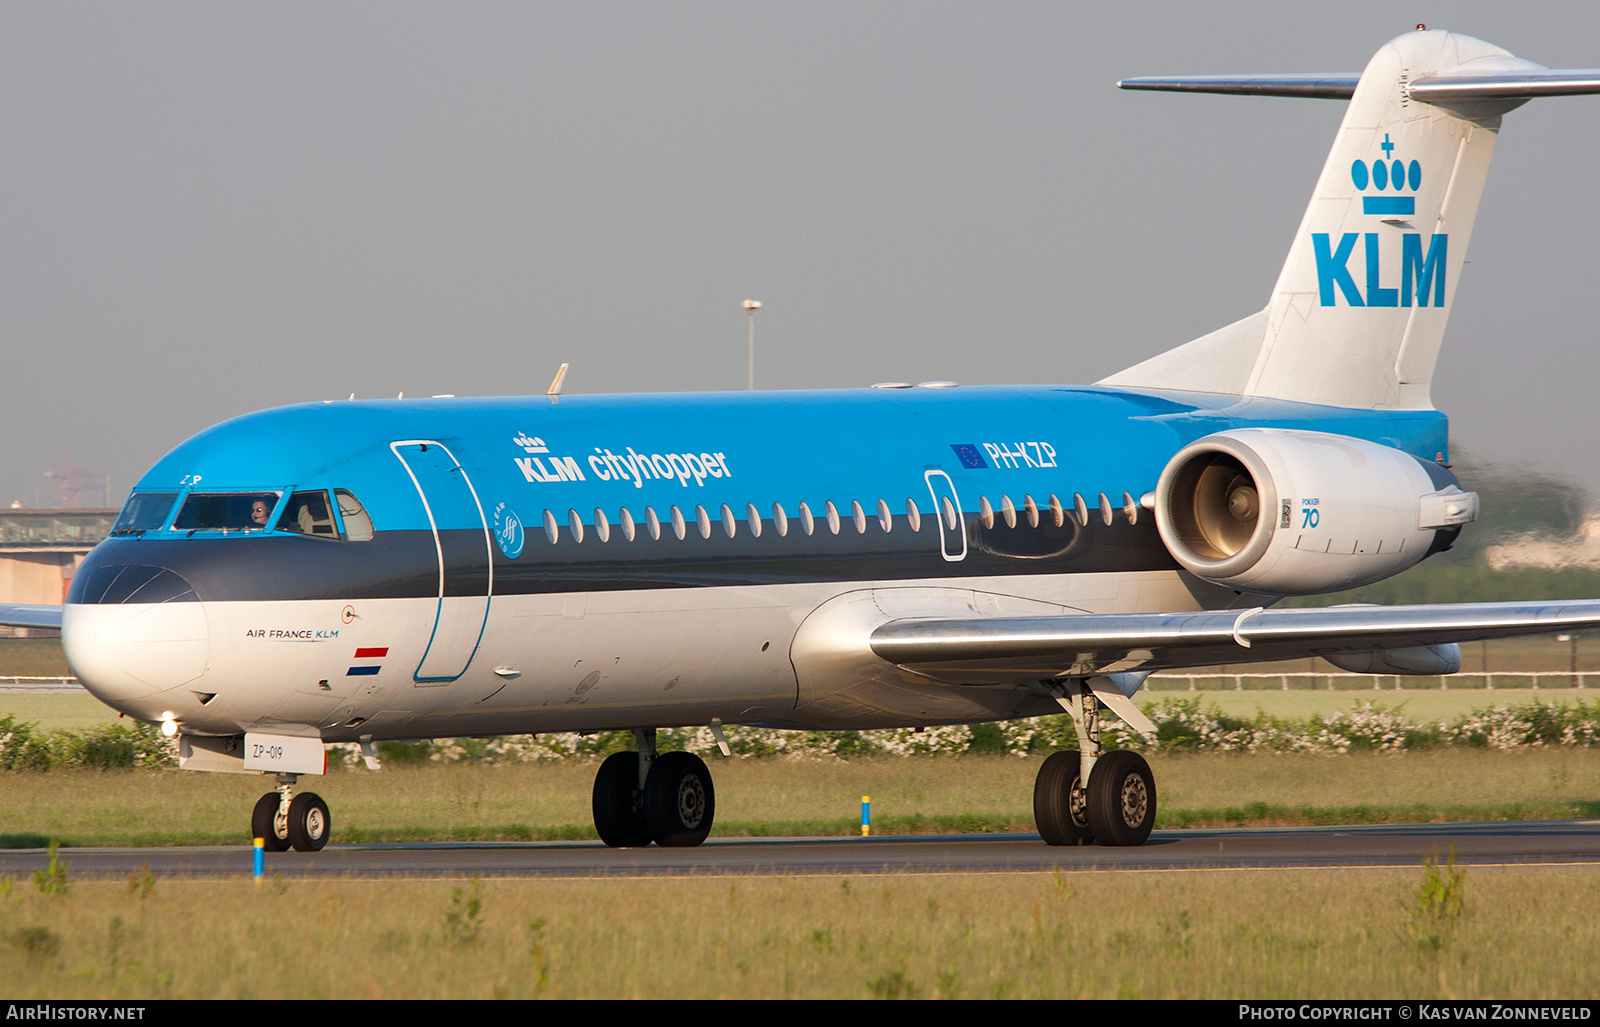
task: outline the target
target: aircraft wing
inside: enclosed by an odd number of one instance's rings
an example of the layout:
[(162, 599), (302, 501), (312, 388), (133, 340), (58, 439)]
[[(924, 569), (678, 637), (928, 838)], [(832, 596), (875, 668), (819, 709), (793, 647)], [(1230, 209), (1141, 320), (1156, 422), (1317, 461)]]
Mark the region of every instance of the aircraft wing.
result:
[(0, 625), (14, 627), (61, 628), (63, 606), (57, 605), (14, 605), (0, 604)]
[(1600, 627), (1600, 600), (1569, 601), (1240, 610), (1118, 615), (1074, 615), (940, 619), (903, 618), (880, 625), (870, 636), (870, 648), (880, 658), (932, 679), (963, 683), (1190, 667), (1403, 649), (1484, 639), (1574, 631)]

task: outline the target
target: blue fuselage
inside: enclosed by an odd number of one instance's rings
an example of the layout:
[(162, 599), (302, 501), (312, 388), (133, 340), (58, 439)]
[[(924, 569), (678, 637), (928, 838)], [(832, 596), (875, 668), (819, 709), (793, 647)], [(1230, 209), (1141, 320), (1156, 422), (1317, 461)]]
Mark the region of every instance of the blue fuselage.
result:
[(1431, 461), (1447, 452), (1447, 420), (1435, 411), (1359, 411), (1194, 394), (1091, 388), (961, 388), (821, 392), (332, 402), (278, 408), (227, 421), (179, 445), (142, 477), (114, 535), (91, 552), (73, 580), (62, 624), (69, 658), (91, 692), (135, 717), (179, 721), (188, 734), (307, 730), (328, 741), (721, 722), (819, 727), (959, 722), (1049, 712), (1049, 698), (881, 681), (876, 692), (846, 695), (856, 666), (814, 654), (830, 620), (816, 613), (845, 595), (894, 593), (896, 607), (1136, 613), (1229, 604), (1241, 598), (1181, 572), (1142, 503), (1175, 453), (1197, 438), (1235, 427), (1289, 427), (1371, 440)]

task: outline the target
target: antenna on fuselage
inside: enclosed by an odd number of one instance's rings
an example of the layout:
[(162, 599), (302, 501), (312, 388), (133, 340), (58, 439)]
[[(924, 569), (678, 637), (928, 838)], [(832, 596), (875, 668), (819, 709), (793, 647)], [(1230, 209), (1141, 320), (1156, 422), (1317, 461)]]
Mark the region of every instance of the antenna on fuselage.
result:
[(547, 391), (547, 395), (553, 403), (558, 401), (570, 363), (563, 362), (556, 373)]

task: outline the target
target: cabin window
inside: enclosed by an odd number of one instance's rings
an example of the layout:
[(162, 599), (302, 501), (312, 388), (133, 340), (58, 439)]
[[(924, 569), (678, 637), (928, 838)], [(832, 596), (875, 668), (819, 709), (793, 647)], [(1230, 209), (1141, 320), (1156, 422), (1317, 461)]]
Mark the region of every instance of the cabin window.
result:
[(1110, 500), (1104, 492), (1098, 493), (1099, 508), (1102, 521), (1104, 525), (1109, 527), (1113, 522), (1114, 515)]
[(569, 508), (569, 515), (568, 522), (573, 537), (576, 542), (581, 543), (584, 539), (584, 526), (580, 516), (576, 509)]
[(852, 510), (852, 518), (858, 534), (865, 534), (866, 528), (866, 517), (862, 506), (859, 501), (852, 500), (851, 506)]
[(659, 540), (661, 536), (661, 522), (652, 507), (647, 505), (646, 509), (647, 521), (647, 528), (652, 540)]
[(1065, 512), (1059, 498), (1053, 493), (1051, 493), (1048, 500), (1048, 504), (1053, 520), (1055, 528), (1064, 526), (1065, 520)]
[(316, 537), (337, 538), (338, 534), (329, 503), (326, 491), (306, 491), (292, 493), (277, 524), (277, 530)]
[(837, 535), (840, 530), (840, 517), (837, 508), (833, 502), (830, 500), (825, 502), (826, 519), (830, 530), (832, 534)]
[(877, 510), (879, 523), (882, 530), (886, 534), (891, 532), (893, 523), (892, 518), (892, 514), (888, 505), (881, 497), (877, 502)]
[(709, 515), (703, 505), (696, 504), (696, 520), (699, 531), (703, 539), (709, 539), (711, 532), (711, 525)]
[(805, 534), (809, 536), (813, 534), (815, 525), (814, 518), (807, 502), (801, 501), (798, 505), (801, 521), (802, 528)]
[(133, 493), (127, 501), (112, 530), (112, 534), (142, 532), (158, 530), (164, 525), (177, 497), (177, 492)]
[(679, 540), (685, 539), (686, 535), (686, 524), (684, 516), (678, 506), (674, 504), (670, 508), (671, 523), (674, 533)]
[(559, 526), (554, 514), (548, 509), (543, 510), (543, 522), (546, 534), (551, 544), (557, 544), (559, 537)]
[(786, 537), (788, 528), (788, 519), (785, 511), (780, 503), (775, 502), (773, 505), (773, 518), (776, 529), (781, 537)]
[(1017, 520), (1016, 510), (1011, 500), (1008, 495), (1003, 495), (1001, 499), (1001, 508), (1003, 517), (1008, 528), (1015, 528)]
[(753, 536), (759, 538), (762, 530), (762, 521), (759, 512), (754, 503), (749, 503), (747, 507), (747, 522), (750, 530)]
[(727, 504), (721, 505), (721, 519), (724, 532), (726, 536), (730, 539), (734, 538), (736, 533), (736, 523), (733, 512)]
[(630, 511), (624, 506), (620, 511), (620, 522), (624, 537), (627, 541), (631, 542), (635, 540), (636, 534), (636, 526)]
[(986, 496), (980, 496), (979, 505), (979, 512), (980, 522), (985, 529), (992, 529), (994, 526), (994, 513), (991, 504)]
[(1073, 497), (1075, 513), (1080, 526), (1086, 527), (1088, 523), (1088, 510), (1086, 502), (1082, 495), (1074, 492)]
[(347, 490), (335, 489), (334, 496), (340, 518), (343, 524), (345, 538), (349, 541), (368, 541), (374, 536), (375, 530), (370, 516), (356, 497)]
[(1126, 518), (1129, 525), (1135, 525), (1137, 522), (1139, 503), (1130, 493), (1125, 491), (1123, 494), (1123, 510)]
[(906, 501), (906, 509), (907, 519), (911, 529), (915, 533), (920, 531), (920, 527), (921, 519), (920, 510), (913, 498), (908, 497)]
[(595, 508), (594, 513), (594, 527), (597, 535), (601, 542), (609, 542), (610, 524), (603, 510), (599, 508)]
[(1038, 528), (1040, 518), (1039, 509), (1034, 499), (1029, 495), (1025, 493), (1024, 500), (1024, 510), (1028, 523), (1029, 527)]
[(172, 528), (181, 531), (265, 531), (273, 524), (271, 517), (278, 503), (280, 494), (276, 492), (201, 494), (191, 493), (181, 506)]
[(959, 522), (958, 514), (950, 499), (947, 496), (942, 498), (942, 503), (948, 530), (953, 531), (957, 529)]

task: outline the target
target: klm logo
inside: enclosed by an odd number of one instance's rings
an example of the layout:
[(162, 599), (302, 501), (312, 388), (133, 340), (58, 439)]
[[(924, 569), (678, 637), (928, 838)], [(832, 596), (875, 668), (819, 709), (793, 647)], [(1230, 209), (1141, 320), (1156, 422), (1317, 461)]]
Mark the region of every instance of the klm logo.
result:
[[(1386, 134), (1380, 149), (1384, 150), (1384, 158), (1372, 161), (1370, 165), (1360, 159), (1352, 163), (1351, 177), (1356, 189), (1363, 193), (1363, 214), (1396, 217), (1406, 217), (1415, 215), (1415, 195), (1421, 184), (1422, 170), (1418, 161), (1412, 160), (1408, 164), (1392, 157), (1395, 146)], [(1369, 183), (1373, 193), (1368, 194)]]
[[(1425, 252), (1421, 233), (1410, 231), (1401, 236), (1401, 263), (1398, 285), (1385, 287), (1380, 255), (1380, 233), (1343, 233), (1335, 244), (1330, 233), (1312, 233), (1319, 288), (1319, 305), (1326, 307), (1336, 306), (1339, 294), (1350, 307), (1429, 307), (1442, 307), (1445, 301), (1448, 234), (1430, 234)], [(1419, 161), (1404, 162), (1393, 158), (1394, 145), (1386, 134), (1380, 147), (1385, 156), (1369, 163), (1360, 160), (1353, 162), (1350, 173), (1353, 184), (1362, 194), (1362, 214), (1380, 216), (1387, 220), (1415, 215), (1416, 195), (1423, 177)], [(1365, 294), (1347, 265), (1359, 242), (1364, 247)]]
[[(1319, 305), (1326, 307), (1336, 306), (1336, 292), (1352, 307), (1427, 307), (1431, 295), (1433, 307), (1444, 306), (1448, 234), (1432, 233), (1424, 255), (1421, 233), (1409, 232), (1402, 236), (1401, 268), (1398, 287), (1383, 287), (1378, 233), (1344, 233), (1335, 248), (1328, 233), (1312, 233), (1319, 286)], [(1364, 297), (1347, 265), (1358, 241), (1364, 241), (1366, 292)]]

